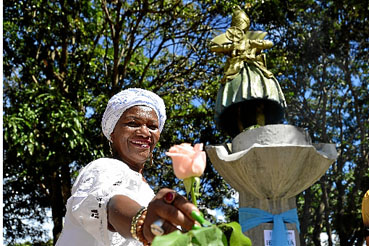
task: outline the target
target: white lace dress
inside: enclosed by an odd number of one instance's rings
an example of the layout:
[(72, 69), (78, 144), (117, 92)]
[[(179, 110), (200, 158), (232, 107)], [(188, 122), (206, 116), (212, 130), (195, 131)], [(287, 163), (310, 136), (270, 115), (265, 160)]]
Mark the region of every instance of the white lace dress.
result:
[(142, 175), (132, 170), (124, 163), (118, 160), (107, 158), (100, 158), (90, 163), (82, 169), (73, 186), (72, 191), (72, 196), (69, 198), (66, 206), (67, 210), (63, 231), (56, 244), (58, 246), (138, 246), (143, 244), (133, 239), (126, 239), (119, 234), (108, 231), (107, 226), (107, 216), (106, 207), (107, 203), (112, 196), (119, 194), (127, 196), (134, 200), (142, 206), (147, 206), (154, 196), (154, 193), (147, 183), (143, 182)]

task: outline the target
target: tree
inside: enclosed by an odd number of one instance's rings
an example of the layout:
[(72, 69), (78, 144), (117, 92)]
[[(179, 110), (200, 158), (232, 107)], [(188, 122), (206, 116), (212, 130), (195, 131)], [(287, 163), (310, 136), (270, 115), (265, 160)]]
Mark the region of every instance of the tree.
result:
[[(312, 1), (296, 2), (288, 1), (284, 7), (284, 16), (275, 29), (271, 24), (273, 38), (282, 49), (274, 49), (271, 55), (277, 59), (272, 59), (275, 70), (282, 74), (279, 77), (286, 94), (289, 105), (287, 119), (289, 123), (307, 129), (315, 142), (330, 142), (335, 143), (339, 154), (337, 160), (318, 183), (301, 194), (299, 198), (299, 211), (303, 241), (303, 245), (320, 245), (320, 233), (325, 232), (328, 236), (328, 245), (333, 245), (333, 234), (337, 235), (341, 245), (362, 245), (363, 242), (360, 211), (361, 198), (369, 186), (368, 145), (368, 104), (369, 98), (368, 87), (368, 61), (369, 29), (365, 23), (368, 12), (368, 4), (361, 1), (326, 1), (318, 2)], [(273, 10), (276, 6), (262, 6)], [(273, 0), (270, 5), (277, 4)]]
[(23, 220), (33, 218), (42, 223), (45, 217), (45, 208), (51, 208), (54, 225), (53, 233), (56, 238), (62, 227), (62, 218), (65, 212), (64, 205), (70, 193), (73, 170), (86, 160), (100, 155), (101, 149), (93, 149), (89, 141), (94, 141), (93, 129), (89, 129), (89, 122), (86, 118), (86, 104), (90, 103), (92, 95), (87, 92), (99, 78), (91, 75), (100, 73), (98, 64), (93, 61), (102, 49), (98, 43), (99, 35), (90, 36), (90, 31), (102, 29), (101, 22), (82, 23), (82, 19), (99, 17), (89, 1), (75, 3), (38, 1), (19, 1), (8, 3), (5, 7), (4, 25), (6, 30), (4, 44), (5, 61), (4, 66), (5, 75), (4, 86), (5, 102), (4, 113), (4, 158), (5, 162), (4, 193), (5, 238), (16, 238), (25, 233), (31, 236), (39, 236), (41, 232), (31, 226), (25, 226)]
[[(358, 245), (362, 242), (359, 209), (361, 195), (369, 188), (368, 155), (368, 33), (367, 20), (369, 4), (364, 1), (282, 1), (278, 0), (216, 3), (209, 1), (124, 1), (118, 0), (84, 1), (64, 1), (4, 1), (4, 233), (8, 243), (12, 243), (28, 234), (35, 242), (42, 235), (41, 229), (24, 223), (25, 219), (32, 218), (42, 224), (47, 208), (51, 208), (54, 227), (53, 233), (56, 240), (61, 230), (65, 203), (70, 194), (71, 185), (80, 167), (101, 156), (109, 154), (109, 148), (100, 129), (100, 120), (109, 97), (125, 87), (141, 87), (154, 91), (164, 98), (167, 106), (168, 118), (159, 146), (154, 154), (155, 166), (146, 168), (149, 183), (183, 189), (173, 175), (169, 160), (163, 153), (172, 145), (183, 142), (213, 144), (226, 142), (230, 139), (216, 128), (213, 119), (213, 110), (224, 60), (209, 52), (208, 41), (229, 26), (232, 6), (238, 4), (246, 8), (252, 22), (252, 29), (269, 31), (268, 39), (276, 44), (268, 53), (268, 66), (278, 78), (287, 98), (288, 108), (285, 122), (308, 129), (315, 142), (335, 142), (339, 151), (338, 159), (318, 183), (301, 194), (298, 199), (303, 244), (320, 244), (319, 233), (326, 232), (329, 237), (329, 244), (333, 245), (332, 234), (338, 235), (341, 245)], [(209, 164), (202, 179), (202, 196), (200, 205), (210, 208), (221, 207), (230, 220), (235, 220), (238, 212), (223, 203), (223, 198), (230, 198), (233, 192)]]
[[(4, 88), (5, 100), (4, 113), (4, 159), (5, 163), (4, 192), (4, 217), (5, 237), (9, 243), (28, 235), (37, 240), (43, 232), (38, 228), (25, 224), (23, 220), (31, 218), (41, 223), (46, 216), (46, 208), (51, 208), (54, 226), (53, 233), (55, 240), (61, 231), (66, 202), (70, 194), (71, 184), (79, 168), (94, 159), (108, 153), (108, 147), (100, 129), (100, 119), (108, 99), (112, 94), (126, 87), (142, 87), (156, 92), (166, 100), (169, 107), (178, 112), (168, 125), (176, 127), (163, 133), (162, 147), (166, 148), (171, 144), (164, 139), (191, 141), (202, 141), (200, 132), (194, 132), (186, 138), (187, 133), (200, 119), (184, 118), (188, 116), (210, 118), (211, 112), (205, 110), (213, 97), (216, 86), (208, 88), (205, 82), (211, 77), (215, 62), (202, 58), (207, 56), (206, 43), (211, 34), (210, 27), (215, 10), (202, 15), (198, 13), (208, 8), (212, 10), (208, 3), (194, 4), (177, 1), (170, 2), (144, 1), (127, 2), (119, 1), (33, 1), (6, 2), (4, 6), (4, 44), (4, 69), (5, 73)], [(214, 130), (214, 126), (209, 122), (204, 122), (203, 131)], [(182, 128), (175, 124), (184, 124), (189, 128), (179, 131), (176, 138), (173, 130)], [(198, 100), (203, 106), (191, 107), (192, 100)], [(158, 161), (158, 165), (164, 165), (164, 159)], [(173, 100), (181, 104), (172, 105)], [(155, 174), (151, 182), (156, 183)], [(171, 166), (165, 166), (169, 173)]]

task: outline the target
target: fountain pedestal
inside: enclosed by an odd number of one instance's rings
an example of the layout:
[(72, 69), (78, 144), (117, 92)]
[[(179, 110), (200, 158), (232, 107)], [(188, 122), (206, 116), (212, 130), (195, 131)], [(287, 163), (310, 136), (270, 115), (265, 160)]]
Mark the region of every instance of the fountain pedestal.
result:
[[(208, 146), (206, 150), (211, 161), (217, 171), (233, 188), (239, 192), (240, 220), (244, 233), (252, 240), (254, 246), (264, 245), (264, 231), (273, 227), (273, 220), (267, 221), (249, 229), (244, 229), (252, 222), (244, 219), (249, 216), (242, 212), (250, 208), (262, 210), (272, 215), (276, 215), (296, 209), (295, 196), (312, 185), (322, 176), (337, 157), (337, 153), (334, 144), (312, 144), (307, 132), (294, 126), (277, 124), (264, 126), (245, 131), (239, 134), (233, 139), (232, 144), (226, 144), (215, 146)], [(299, 234), (295, 223), (287, 224), (287, 229), (294, 230), (296, 244), (299, 245)]]

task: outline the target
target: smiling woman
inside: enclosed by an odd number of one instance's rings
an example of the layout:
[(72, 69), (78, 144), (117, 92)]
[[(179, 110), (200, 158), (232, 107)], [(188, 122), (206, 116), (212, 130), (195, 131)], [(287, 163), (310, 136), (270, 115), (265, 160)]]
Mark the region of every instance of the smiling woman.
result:
[(113, 155), (117, 159), (121, 159), (134, 171), (141, 172), (143, 168), (143, 165), (150, 156), (160, 137), (159, 124), (158, 118), (155, 112), (152, 108), (145, 106), (135, 106), (125, 111), (117, 123), (115, 129), (111, 134)]
[(165, 106), (163, 100), (152, 92), (137, 88), (133, 88), (122, 91), (111, 98), (104, 113), (102, 121), (102, 131), (112, 145), (113, 158), (101, 158), (90, 163), (81, 170), (72, 188), (72, 195), (68, 200), (64, 226), (61, 236), (55, 245), (81, 246), (86, 245), (109, 245), (120, 246), (149, 245), (156, 235), (167, 234), (178, 229), (189, 230), (194, 226), (194, 221), (191, 217), (191, 211), (198, 211), (194, 205), (172, 190), (166, 188), (162, 189), (155, 195), (143, 177), (142, 172), (145, 162), (152, 156), (152, 152), (158, 141), (166, 119)]

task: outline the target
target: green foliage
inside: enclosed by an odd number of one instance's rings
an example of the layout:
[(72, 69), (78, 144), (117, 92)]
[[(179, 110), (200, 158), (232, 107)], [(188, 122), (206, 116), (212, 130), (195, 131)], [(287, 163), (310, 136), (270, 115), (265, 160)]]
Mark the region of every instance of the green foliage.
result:
[[(169, 112), (172, 104), (179, 116), (170, 113), (171, 118), (162, 137), (161, 148), (155, 153), (159, 159), (157, 166), (164, 165), (160, 156), (173, 142), (190, 141), (214, 141), (206, 136), (216, 132), (212, 119), (211, 106), (214, 100), (217, 84), (213, 80), (217, 62), (208, 58), (207, 41), (211, 36), (210, 28), (215, 12), (199, 16), (200, 11), (214, 8), (207, 3), (157, 2), (125, 2), (89, 1), (47, 2), (33, 0), (8, 2), (4, 4), (4, 112), (4, 236), (9, 244), (28, 235), (36, 240), (45, 233), (40, 227), (30, 226), (25, 222), (32, 218), (35, 222), (43, 223), (48, 208), (52, 209), (55, 239), (61, 231), (66, 201), (70, 194), (71, 186), (79, 168), (95, 158), (109, 154), (108, 145), (101, 132), (100, 125), (101, 117), (108, 99), (116, 92), (126, 87), (142, 87), (156, 92), (165, 99)], [(171, 173), (171, 166), (166, 166), (159, 175), (167, 175), (167, 180), (176, 182)], [(160, 179), (153, 167), (150, 180), (153, 185)], [(204, 134), (195, 131), (200, 124), (203, 132), (212, 131)], [(173, 91), (176, 95), (178, 104), (173, 104)], [(200, 123), (202, 118), (207, 118), (208, 122)], [(164, 180), (170, 187), (175, 187)]]
[(153, 246), (158, 245), (168, 246), (181, 245), (190, 245), (191, 243), (191, 239), (189, 236), (178, 231), (175, 231), (171, 233), (170, 234), (158, 237), (156, 237), (152, 244)]
[(298, 199), (301, 234), (304, 240), (302, 245), (320, 245), (320, 233), (325, 232), (329, 237), (329, 245), (333, 244), (333, 234), (337, 235), (340, 243), (346, 245), (361, 245), (363, 241), (360, 210), (362, 196), (369, 187), (368, 179), (369, 167), (367, 162), (368, 144), (368, 103), (369, 99), (368, 88), (368, 57), (369, 30), (365, 22), (365, 14), (368, 10), (368, 4), (361, 1), (325, 1), (321, 2), (309, 1), (287, 1), (284, 11), (277, 11), (285, 14), (284, 22), (275, 26), (269, 25), (269, 32), (276, 46), (283, 49), (272, 49), (268, 54), (270, 66), (276, 74), (285, 93), (288, 105), (287, 120), (290, 124), (307, 129), (314, 142), (330, 142), (336, 144), (339, 155), (337, 160), (319, 182), (301, 194)]
[(222, 232), (219, 228), (215, 226), (209, 227), (203, 227), (199, 229), (195, 230), (191, 230), (188, 232), (183, 234), (177, 231), (164, 236), (158, 237), (153, 241), (153, 246), (158, 245), (156, 246), (163, 245), (172, 246), (176, 245), (180, 246), (195, 245), (202, 246), (209, 245), (220, 246), (227, 245), (226, 241), (223, 240), (223, 236), (224, 236)]
[(52, 246), (54, 241), (50, 240), (46, 242), (31, 242), (33, 243), (26, 241), (28, 242), (23, 243), (9, 244), (9, 246)]
[[(338, 159), (319, 182), (298, 196), (298, 203), (302, 244), (320, 245), (320, 233), (337, 234), (342, 245), (358, 245), (362, 242), (360, 210), (361, 197), (369, 186), (368, 147), (369, 112), (368, 57), (369, 32), (367, 23), (368, 5), (367, 1), (278, 1), (155, 1), (61, 1), (4, 1), (4, 52), (4, 101), (4, 237), (7, 243), (14, 243), (28, 236), (36, 241), (46, 233), (38, 225), (45, 222), (47, 210), (51, 208), (55, 239), (60, 232), (65, 211), (64, 207), (79, 168), (96, 158), (109, 154), (109, 148), (100, 128), (101, 117), (110, 96), (124, 88), (141, 87), (154, 91), (164, 98), (167, 108), (168, 118), (158, 147), (154, 153), (154, 166), (145, 168), (145, 176), (156, 191), (160, 187), (171, 187), (183, 193), (185, 187), (174, 178), (170, 160), (163, 154), (170, 146), (184, 142), (212, 145), (231, 141), (215, 127), (213, 110), (224, 60), (208, 52), (208, 41), (229, 26), (232, 7), (238, 4), (246, 8), (252, 22), (251, 29), (269, 31), (267, 38), (276, 45), (267, 52), (268, 67), (278, 77), (288, 104), (286, 123), (308, 129), (314, 142), (331, 142), (336, 144), (339, 154)], [(201, 199), (199, 207), (220, 208), (229, 221), (237, 221), (237, 209), (224, 203), (224, 199), (231, 199), (235, 192), (219, 175), (209, 161), (201, 181)], [(30, 217), (38, 223), (27, 223)], [(216, 221), (204, 211), (209, 220)]]
[(252, 246), (250, 239), (243, 234), (241, 228), (239, 224), (235, 222), (232, 222), (227, 224), (221, 224), (218, 226), (214, 225), (207, 227), (202, 227), (198, 229), (190, 230), (189, 232), (183, 233), (176, 231), (171, 233), (167, 235), (156, 237), (155, 238), (152, 244), (154, 246), (186, 246), (190, 245), (197, 246), (206, 246), (210, 245), (215, 246)]
[(251, 246), (252, 244), (250, 239), (243, 234), (241, 226), (238, 223), (234, 222), (230, 222), (232, 223), (227, 223), (219, 225), (219, 227), (223, 232), (226, 236), (228, 242), (230, 246), (234, 245), (235, 246)]

